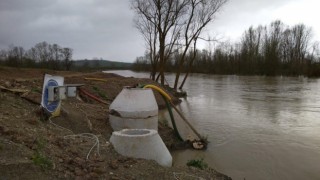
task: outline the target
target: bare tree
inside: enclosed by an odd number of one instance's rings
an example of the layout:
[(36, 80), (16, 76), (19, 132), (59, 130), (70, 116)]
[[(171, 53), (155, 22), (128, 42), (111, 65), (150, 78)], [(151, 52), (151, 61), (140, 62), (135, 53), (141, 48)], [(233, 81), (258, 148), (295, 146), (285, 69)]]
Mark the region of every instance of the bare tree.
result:
[[(179, 33), (175, 27), (177, 27), (177, 22), (182, 16), (184, 9), (188, 3), (189, 0), (132, 0), (132, 7), (135, 12), (138, 16), (136, 21), (141, 28), (138, 30), (143, 31), (143, 36), (147, 39), (147, 43), (149, 47), (152, 58), (151, 59), (155, 62), (157, 62), (158, 68), (159, 73), (161, 78), (161, 84), (164, 85), (165, 78), (164, 76), (165, 66), (168, 58), (168, 54), (171, 54), (172, 49), (174, 42), (177, 37)], [(145, 25), (141, 26), (141, 23)], [(158, 46), (158, 49), (155, 47)]]
[(60, 67), (60, 60), (62, 59), (61, 55), (62, 56), (60, 52), (61, 51), (61, 47), (57, 44), (52, 44), (54, 45), (49, 45), (50, 58), (49, 61), (50, 61), (49, 63), (51, 67), (52, 68), (56, 70), (60, 68), (59, 65)]
[[(181, 72), (185, 63), (186, 55), (189, 50), (189, 48), (193, 45), (192, 51), (194, 52), (193, 58), (190, 60), (189, 67), (192, 67), (196, 54), (196, 45), (199, 38), (204, 29), (208, 24), (214, 20), (215, 16), (218, 11), (228, 0), (189, 0), (187, 6), (186, 10), (182, 16), (182, 33), (181, 38), (182, 37), (181, 41), (183, 45), (182, 51), (182, 55), (178, 63), (179, 65), (176, 71), (176, 76), (174, 84), (174, 89), (177, 89)], [(182, 88), (191, 68), (189, 68), (181, 85), (178, 89), (182, 89)]]
[(146, 43), (146, 49), (147, 47), (146, 55), (147, 55), (150, 62), (151, 66), (150, 76), (152, 80), (155, 80), (155, 78), (157, 71), (159, 59), (158, 50), (157, 52), (158, 46), (158, 36), (159, 34), (158, 29), (156, 25), (158, 23), (152, 23), (158, 21), (155, 18), (151, 21), (148, 20), (146, 16), (141, 13), (138, 13), (137, 17), (135, 19), (135, 26), (139, 31), (142, 35)]
[[(155, 71), (159, 71), (159, 77), (161, 77), (161, 84), (164, 85), (164, 72), (168, 61), (173, 53), (173, 52), (180, 51), (183, 53), (177, 61), (178, 67), (176, 70), (176, 77), (174, 87), (176, 89), (178, 84), (180, 75), (184, 65), (185, 65), (186, 54), (188, 53), (190, 47), (194, 46), (191, 51), (192, 51), (196, 54), (195, 48), (196, 43), (205, 27), (214, 19), (216, 13), (227, 0), (132, 0), (132, 7), (137, 16), (135, 22), (137, 28), (143, 36), (146, 42), (150, 56), (150, 60), (152, 67), (152, 78), (155, 79)], [(188, 62), (190, 62), (188, 66), (192, 66), (194, 59)]]
[(61, 51), (62, 57), (64, 64), (66, 70), (70, 70), (72, 63), (72, 58), (73, 50), (70, 48), (62, 48)]

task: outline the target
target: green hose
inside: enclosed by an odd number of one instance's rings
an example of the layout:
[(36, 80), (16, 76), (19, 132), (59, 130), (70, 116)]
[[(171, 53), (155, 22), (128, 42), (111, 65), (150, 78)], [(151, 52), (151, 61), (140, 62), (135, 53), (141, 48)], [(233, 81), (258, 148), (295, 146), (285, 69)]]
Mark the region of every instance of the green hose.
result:
[(170, 116), (171, 121), (174, 131), (175, 134), (180, 141), (184, 141), (180, 134), (179, 134), (174, 118), (171, 106), (169, 102), (168, 103), (168, 99), (171, 100), (171, 97), (166, 93), (158, 87), (157, 87), (153, 85), (142, 85), (142, 88), (150, 88), (154, 89), (159, 92), (165, 102), (167, 108)]
[(180, 141), (184, 141), (183, 140), (180, 134), (179, 133), (177, 128), (176, 125), (173, 114), (172, 109), (166, 98), (162, 95), (162, 96), (164, 100), (170, 116), (171, 121), (174, 131), (175, 135), (177, 136)]

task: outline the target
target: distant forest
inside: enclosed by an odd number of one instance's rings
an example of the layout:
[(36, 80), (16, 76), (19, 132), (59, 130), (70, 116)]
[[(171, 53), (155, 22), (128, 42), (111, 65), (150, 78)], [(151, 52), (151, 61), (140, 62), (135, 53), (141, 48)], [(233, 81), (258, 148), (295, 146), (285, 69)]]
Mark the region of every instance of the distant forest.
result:
[(72, 64), (72, 60), (73, 50), (68, 47), (62, 47), (56, 44), (50, 44), (44, 41), (36, 44), (35, 46), (27, 50), (20, 46), (15, 46), (11, 45), (8, 49), (4, 49), (0, 50), (0, 61), (1, 65), (11, 66), (12, 67), (45, 68), (57, 70), (70, 70)]
[(73, 53), (73, 49), (66, 47), (62, 47), (57, 44), (51, 44), (44, 41), (36, 44), (35, 46), (27, 50), (20, 46), (9, 46), (8, 49), (4, 49), (0, 50), (0, 65), (15, 67), (36, 68), (43, 68), (55, 70), (78, 70), (82, 71), (93, 70), (119, 69), (130, 69), (132, 64), (132, 63), (115, 62), (94, 58), (91, 60), (72, 60)]
[[(320, 55), (319, 42), (312, 42), (312, 30), (303, 24), (299, 24), (291, 27), (284, 24), (280, 21), (273, 21), (270, 25), (266, 26), (251, 27), (243, 33), (240, 42), (235, 43), (225, 42), (220, 42), (214, 47), (202, 50), (196, 50), (196, 57), (191, 68), (191, 72), (201, 73), (224, 74), (251, 75), (265, 75), (269, 76), (280, 75), (297, 76), (301, 75), (308, 76), (320, 76)], [(137, 57), (132, 69), (139, 71), (151, 70), (149, 56), (147, 52), (145, 56)], [(166, 64), (167, 71), (173, 71), (178, 67), (177, 60), (181, 56), (181, 52), (174, 52), (170, 57)], [(191, 60), (194, 53), (194, 50), (189, 50), (187, 59)], [(186, 65), (184, 71), (188, 70)]]

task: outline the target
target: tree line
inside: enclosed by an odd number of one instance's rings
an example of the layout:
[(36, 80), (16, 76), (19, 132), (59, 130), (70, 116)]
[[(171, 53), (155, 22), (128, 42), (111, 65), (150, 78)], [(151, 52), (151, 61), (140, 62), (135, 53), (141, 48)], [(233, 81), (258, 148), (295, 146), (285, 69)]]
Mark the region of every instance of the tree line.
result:
[[(301, 75), (308, 76), (320, 76), (320, 55), (319, 42), (312, 42), (312, 30), (303, 24), (299, 24), (292, 26), (288, 26), (278, 20), (266, 26), (251, 27), (244, 32), (240, 41), (236, 43), (224, 42), (214, 43), (214, 47), (201, 50), (189, 50), (186, 58), (188, 62), (194, 62), (190, 69), (191, 72), (205, 73), (222, 74), (253, 75), (266, 75), (270, 76), (279, 75), (297, 76)], [(134, 64), (135, 70), (146, 70), (150, 69), (150, 60), (147, 52), (145, 55), (137, 58)], [(179, 66), (178, 58), (184, 55), (180, 52), (176, 52), (166, 64), (168, 71), (175, 71)], [(188, 72), (188, 66), (183, 66), (183, 71)]]
[(27, 50), (20, 46), (15, 46), (11, 45), (8, 49), (4, 49), (0, 50), (0, 64), (13, 67), (29, 67), (44, 68), (56, 70), (70, 70), (73, 60), (72, 62), (73, 49), (66, 47), (62, 47), (57, 44), (50, 44), (44, 41), (39, 43)]

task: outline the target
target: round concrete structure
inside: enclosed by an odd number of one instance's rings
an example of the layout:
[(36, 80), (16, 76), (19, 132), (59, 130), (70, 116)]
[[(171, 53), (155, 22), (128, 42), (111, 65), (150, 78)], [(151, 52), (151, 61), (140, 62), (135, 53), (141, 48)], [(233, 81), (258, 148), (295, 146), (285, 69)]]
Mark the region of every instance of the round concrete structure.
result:
[(141, 158), (145, 159), (154, 160), (159, 164), (163, 166), (170, 167), (172, 166), (172, 157), (170, 153), (156, 130), (146, 129), (125, 129), (113, 132), (110, 141), (114, 147), (117, 152), (122, 155), (135, 158)]
[(153, 129), (158, 130), (158, 107), (152, 89), (132, 88), (124, 88), (115, 99), (111, 104), (109, 108), (109, 120), (112, 128), (116, 131), (123, 129)]

